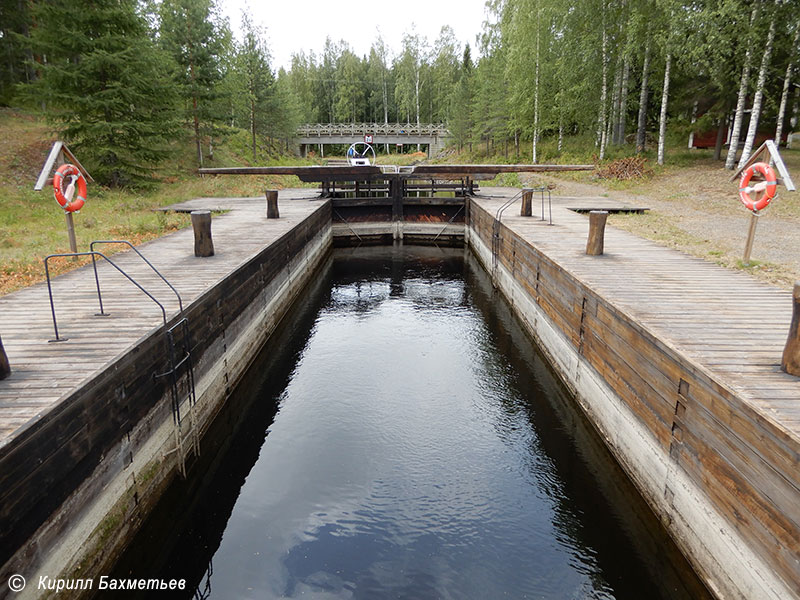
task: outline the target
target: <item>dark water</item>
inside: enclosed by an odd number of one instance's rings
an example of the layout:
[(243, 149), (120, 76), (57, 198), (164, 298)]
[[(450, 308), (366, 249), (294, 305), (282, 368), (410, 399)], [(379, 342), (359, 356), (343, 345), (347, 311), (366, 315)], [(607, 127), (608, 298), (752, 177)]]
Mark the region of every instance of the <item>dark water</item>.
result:
[(217, 423), (189, 480), (175, 484), (117, 569), (117, 576), (186, 578), (199, 598), (451, 598), (455, 599), (702, 598), (706, 593), (628, 481), (614, 463), (476, 263), (461, 250), (376, 248), (339, 251), (257, 360)]

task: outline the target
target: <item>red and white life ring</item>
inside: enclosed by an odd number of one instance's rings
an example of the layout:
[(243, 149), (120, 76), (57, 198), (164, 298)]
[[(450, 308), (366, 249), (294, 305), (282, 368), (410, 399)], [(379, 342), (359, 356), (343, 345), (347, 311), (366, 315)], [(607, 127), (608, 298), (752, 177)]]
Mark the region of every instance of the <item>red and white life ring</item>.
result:
[[(81, 209), (85, 204), (87, 192), (87, 185), (85, 177), (75, 165), (69, 164), (64, 164), (57, 169), (53, 179), (54, 195), (56, 200), (63, 209), (68, 212), (75, 212)], [(72, 186), (77, 187), (77, 198), (74, 200), (67, 199), (70, 194), (65, 195), (65, 191), (62, 187), (64, 178), (71, 178), (67, 187)]]
[[(740, 199), (744, 205), (749, 210), (756, 212), (761, 210), (766, 207), (775, 196), (777, 191), (777, 178), (773, 169), (767, 163), (759, 162), (750, 166), (742, 173), (739, 185), (739, 195)], [(764, 181), (757, 182), (752, 186), (749, 185), (751, 179), (757, 171), (764, 177)], [(755, 191), (755, 199), (749, 195)]]

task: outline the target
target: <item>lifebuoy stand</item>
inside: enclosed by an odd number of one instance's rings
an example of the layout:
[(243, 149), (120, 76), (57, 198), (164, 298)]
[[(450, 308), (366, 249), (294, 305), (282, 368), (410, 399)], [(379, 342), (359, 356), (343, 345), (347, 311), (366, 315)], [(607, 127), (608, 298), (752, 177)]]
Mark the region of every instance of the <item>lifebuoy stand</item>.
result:
[[(745, 164), (735, 172), (730, 181), (738, 180), (742, 174), (755, 164), (759, 162), (769, 162), (769, 164), (774, 166), (780, 176), (777, 179), (777, 185), (783, 185), (789, 191), (795, 191), (795, 186), (784, 163), (776, 145), (773, 140), (767, 140), (753, 153)], [(750, 263), (750, 257), (754, 241), (755, 233), (759, 215), (758, 211), (751, 211), (751, 216), (743, 258), (743, 264), (747, 267)]]
[[(793, 290), (793, 313), (788, 335), (781, 361), (781, 369), (788, 374), (800, 377), (800, 282), (795, 282)], [(734, 173), (731, 181), (737, 180), (740, 175), (756, 163), (769, 161), (778, 171), (777, 185), (782, 185), (789, 191), (796, 191), (795, 186), (773, 140), (768, 140), (758, 148), (744, 165)], [(758, 212), (754, 211), (751, 216), (751, 222), (745, 249), (744, 264), (748, 265), (758, 216)]]
[[(52, 184), (54, 170), (64, 164), (71, 163), (75, 165), (80, 171), (88, 182), (94, 181), (88, 172), (81, 164), (75, 156), (62, 141), (56, 141), (53, 145), (47, 159), (44, 164), (36, 183), (34, 187), (34, 191), (39, 191)], [(77, 246), (74, 223), (72, 212), (65, 211), (65, 216), (68, 236), (70, 247), (70, 251), (74, 253), (78, 251)]]

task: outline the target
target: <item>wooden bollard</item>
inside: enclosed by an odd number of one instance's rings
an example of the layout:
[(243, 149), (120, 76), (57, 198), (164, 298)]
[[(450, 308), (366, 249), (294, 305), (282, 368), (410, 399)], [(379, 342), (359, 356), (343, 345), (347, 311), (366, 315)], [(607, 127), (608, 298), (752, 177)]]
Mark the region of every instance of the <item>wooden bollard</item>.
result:
[(2, 339), (0, 337), (0, 380), (7, 378), (11, 372), (10, 364), (2, 343)]
[(214, 255), (214, 251), (211, 230), (211, 212), (207, 210), (196, 210), (191, 212), (191, 218), (194, 234), (194, 252), (196, 257), (208, 257)]
[(520, 216), (525, 216), (529, 217), (532, 216), (532, 200), (533, 190), (529, 188), (524, 188), (522, 191), (522, 199), (521, 203)]
[(602, 255), (604, 251), (604, 231), (608, 215), (608, 211), (590, 211), (589, 218), (589, 232), (586, 249), (586, 255)]
[(793, 296), (793, 314), (788, 337), (783, 354), (781, 366), (782, 370), (789, 374), (796, 376), (800, 376), (800, 281), (794, 283)]
[(279, 218), (278, 201), (278, 190), (266, 190), (266, 197), (267, 209), (266, 207), (267, 218), (271, 219), (275, 219)]

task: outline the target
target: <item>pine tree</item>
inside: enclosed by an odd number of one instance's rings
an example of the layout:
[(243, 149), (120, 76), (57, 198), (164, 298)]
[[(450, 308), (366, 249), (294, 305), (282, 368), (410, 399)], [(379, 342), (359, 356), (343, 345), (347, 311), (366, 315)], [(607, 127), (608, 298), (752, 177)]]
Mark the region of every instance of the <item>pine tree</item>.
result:
[(473, 97), (473, 66), (471, 58), (471, 50), (468, 43), (465, 47), (457, 81), (450, 102), (450, 107), (448, 121), (449, 127), (455, 141), (462, 147), (470, 138), (473, 126), (471, 115), (471, 108)]
[(271, 70), (269, 60), (270, 56), (261, 29), (253, 23), (252, 18), (248, 13), (244, 13), (242, 21), (243, 39), (237, 50), (236, 69), (242, 86), (240, 99), (251, 136), (253, 160), (257, 160), (257, 141), (260, 134), (265, 134), (274, 111), (275, 87), (275, 78)]
[(31, 34), (34, 53), (47, 58), (39, 67), (40, 79), (25, 90), (33, 100), (46, 103), (49, 117), (97, 181), (112, 186), (136, 185), (150, 178), (153, 167), (167, 155), (166, 142), (174, 137), (177, 125), (174, 94), (168, 77), (170, 60), (153, 45), (144, 17), (138, 13), (136, 0), (99, 0), (79, 10), (65, 0), (55, 0), (34, 5), (36, 25)]
[(214, 119), (213, 102), (219, 93), (218, 85), (223, 75), (220, 66), (220, 58), (223, 53), (226, 34), (225, 27), (219, 25), (215, 18), (216, 8), (213, 0), (163, 0), (159, 8), (160, 24), (159, 42), (177, 64), (176, 81), (180, 97), (184, 100), (186, 114), (193, 127), (198, 164), (203, 166), (203, 154), (201, 148), (201, 129), (209, 130)]
[(26, 0), (4, 0), (0, 5), (0, 105), (8, 105), (14, 95), (14, 86), (19, 83), (28, 82), (34, 80), (34, 74), (32, 69), (33, 57), (30, 51), (29, 35), (32, 22), (30, 3)]

